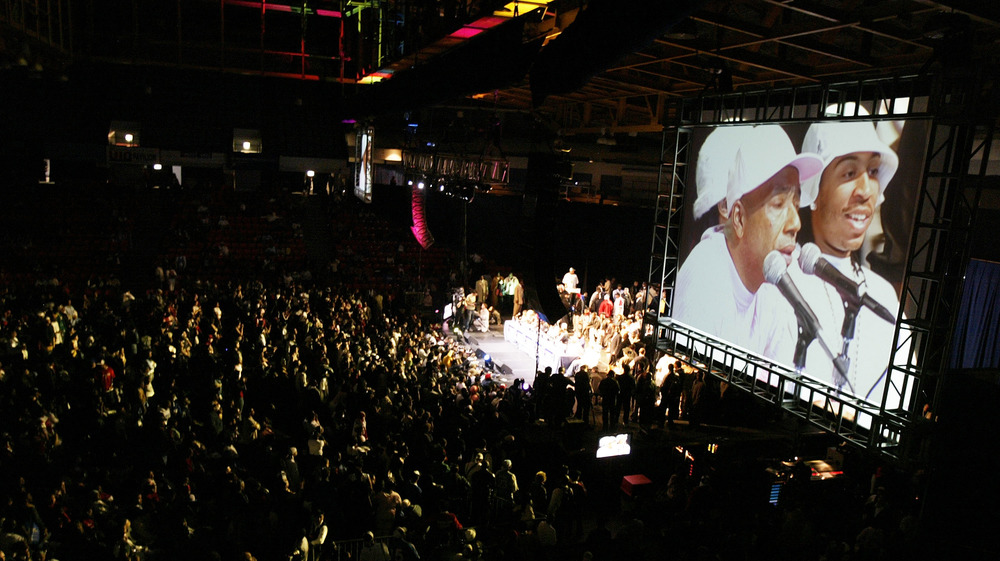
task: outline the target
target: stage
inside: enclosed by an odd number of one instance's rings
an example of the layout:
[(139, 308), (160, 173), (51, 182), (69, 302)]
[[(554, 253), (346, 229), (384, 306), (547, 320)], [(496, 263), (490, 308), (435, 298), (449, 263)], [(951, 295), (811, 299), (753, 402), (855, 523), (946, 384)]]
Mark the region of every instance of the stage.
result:
[[(528, 387), (534, 383), (536, 368), (536, 357), (525, 353), (520, 350), (512, 343), (504, 339), (503, 325), (491, 325), (489, 331), (485, 332), (470, 331), (460, 338), (467, 347), (475, 351), (484, 370), (492, 372), (494, 378), (508, 386), (516, 379), (522, 379)], [(485, 368), (485, 356), (489, 356), (495, 367), (492, 371)]]
[[(561, 368), (569, 370), (572, 363), (580, 356), (587, 357), (596, 365), (596, 372), (603, 378), (609, 367), (603, 352), (590, 355), (582, 348), (575, 351), (566, 348), (543, 337), (540, 345), (534, 341), (535, 332), (520, 326), (514, 322), (508, 321), (501, 325), (491, 325), (489, 331), (481, 332), (473, 330), (466, 333), (463, 338), (451, 332), (448, 334), (475, 352), (484, 370), (488, 370), (503, 383), (508, 385), (516, 379), (523, 379), (528, 386), (533, 384), (536, 372), (550, 368), (554, 374)], [(487, 355), (494, 366), (490, 369), (486, 362)]]

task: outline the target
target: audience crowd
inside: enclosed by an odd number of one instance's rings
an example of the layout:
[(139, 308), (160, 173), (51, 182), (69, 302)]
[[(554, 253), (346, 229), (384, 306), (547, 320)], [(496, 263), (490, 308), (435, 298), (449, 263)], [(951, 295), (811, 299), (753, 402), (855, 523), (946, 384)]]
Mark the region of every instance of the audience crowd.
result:
[(817, 501), (807, 473), (791, 473), (780, 507), (767, 502), (765, 471), (707, 464), (695, 470), (664, 441), (649, 469), (663, 474), (652, 492), (627, 497), (618, 488), (624, 463), (596, 462), (587, 435), (596, 432), (567, 425), (567, 377), (543, 373), (532, 383), (499, 384), (462, 342), (410, 309), (361, 291), (341, 271), (320, 283), (304, 275), (226, 283), (187, 275), (151, 278), (143, 287), (98, 277), (74, 286), (57, 281), (0, 287), (0, 544), (0, 559), (347, 559), (370, 561), (433, 559), (755, 559), (882, 559), (915, 545), (910, 480), (890, 476), (862, 485), (843, 477), (835, 505)]

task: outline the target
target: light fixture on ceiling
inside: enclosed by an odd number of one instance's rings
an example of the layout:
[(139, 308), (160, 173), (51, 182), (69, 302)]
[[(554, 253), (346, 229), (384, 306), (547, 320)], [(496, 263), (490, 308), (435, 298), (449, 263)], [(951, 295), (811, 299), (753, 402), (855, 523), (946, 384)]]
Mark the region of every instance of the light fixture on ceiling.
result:
[(680, 40), (692, 40), (699, 37), (699, 31), (696, 22), (690, 18), (685, 18), (670, 28), (668, 32), (663, 37), (667, 39)]

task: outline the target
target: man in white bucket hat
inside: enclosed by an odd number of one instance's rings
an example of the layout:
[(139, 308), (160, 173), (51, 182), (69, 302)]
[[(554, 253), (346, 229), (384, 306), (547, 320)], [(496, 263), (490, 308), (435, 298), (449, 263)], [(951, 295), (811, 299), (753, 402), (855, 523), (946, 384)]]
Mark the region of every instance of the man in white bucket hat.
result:
[(711, 149), (698, 157), (696, 206), (702, 214), (714, 206), (718, 209), (721, 224), (708, 229), (682, 265), (678, 274), (673, 312), (674, 319), (767, 357), (790, 364), (797, 337), (797, 326), (792, 308), (774, 286), (764, 282), (763, 261), (771, 251), (778, 250), (789, 264), (792, 260), (800, 227), (799, 207), (812, 204), (816, 191), (803, 189), (801, 185), (821, 171), (823, 163), (816, 154), (797, 154), (785, 131), (778, 124), (734, 127), (714, 130), (705, 143)]
[[(802, 270), (792, 269), (794, 281), (824, 328), (848, 337), (841, 352), (848, 365), (846, 378), (835, 373), (831, 359), (814, 343), (808, 348), (805, 372), (815, 378), (826, 381), (869, 401), (882, 403), (884, 372), (888, 366), (895, 326), (891, 319), (898, 311), (899, 299), (893, 286), (863, 263), (858, 255), (882, 201), (884, 192), (899, 166), (898, 155), (878, 137), (871, 121), (813, 123), (803, 139), (803, 151), (817, 152), (823, 160), (824, 171), (809, 181), (816, 193), (816, 200), (810, 205), (813, 242), (819, 249), (807, 245), (802, 252)], [(834, 285), (801, 270), (813, 272), (816, 264), (828, 263), (859, 287), (856, 296), (862, 295), (881, 306), (881, 316), (870, 307), (847, 301)], [(890, 397), (887, 407), (892, 408), (899, 405), (899, 395)]]

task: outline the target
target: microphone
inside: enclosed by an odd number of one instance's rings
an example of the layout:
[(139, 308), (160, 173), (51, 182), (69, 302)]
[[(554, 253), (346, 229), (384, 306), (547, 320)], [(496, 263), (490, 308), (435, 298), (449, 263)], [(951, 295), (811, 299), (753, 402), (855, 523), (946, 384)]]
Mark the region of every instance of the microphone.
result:
[(784, 256), (777, 250), (773, 250), (765, 257), (763, 270), (766, 282), (775, 285), (792, 306), (800, 326), (806, 331), (814, 336), (820, 332), (819, 320), (800, 292), (787, 272), (787, 267)]
[(817, 339), (821, 347), (830, 359), (839, 375), (839, 379), (851, 386), (847, 378), (847, 366), (844, 361), (843, 357), (835, 355), (823, 337), (819, 320), (800, 292), (788, 273), (784, 256), (778, 250), (773, 250), (766, 256), (763, 267), (765, 279), (768, 283), (775, 285), (793, 308), (798, 322), (799, 332), (799, 340), (796, 348), (794, 361), (796, 369), (801, 371), (805, 365), (805, 350), (813, 339)]
[(879, 317), (890, 323), (894, 324), (896, 319), (894, 314), (887, 308), (878, 302), (864, 291), (859, 284), (842, 273), (826, 259), (822, 255), (820, 248), (815, 243), (808, 243), (803, 246), (799, 256), (799, 265), (803, 272), (817, 276), (834, 287), (848, 305), (867, 307)]

